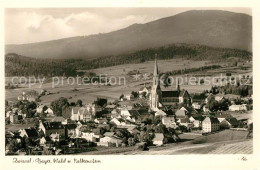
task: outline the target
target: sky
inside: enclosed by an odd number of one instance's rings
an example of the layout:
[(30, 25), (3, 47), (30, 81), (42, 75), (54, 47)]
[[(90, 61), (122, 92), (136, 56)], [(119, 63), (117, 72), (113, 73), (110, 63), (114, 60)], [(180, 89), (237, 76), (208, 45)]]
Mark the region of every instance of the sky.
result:
[(35, 8), (31, 9), (27, 8), (9, 8), (5, 10), (5, 44), (22, 44), (46, 41), (77, 36), (84, 36), (101, 33), (105, 33), (121, 29), (136, 23), (140, 24), (145, 23), (162, 18), (175, 15), (189, 10), (199, 10), (203, 9), (208, 10), (215, 9), (248, 14), (251, 15), (251, 10), (248, 8)]

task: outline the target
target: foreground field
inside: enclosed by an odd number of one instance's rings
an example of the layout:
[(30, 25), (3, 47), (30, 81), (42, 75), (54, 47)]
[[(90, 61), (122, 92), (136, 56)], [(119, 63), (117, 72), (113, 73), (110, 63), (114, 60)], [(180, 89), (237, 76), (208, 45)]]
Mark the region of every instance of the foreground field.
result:
[(240, 131), (226, 130), (217, 133), (206, 136), (190, 135), (180, 135), (180, 138), (185, 139), (184, 142), (166, 144), (162, 146), (154, 146), (150, 147), (149, 151), (142, 151), (138, 150), (134, 147), (118, 148), (97, 148), (97, 151), (87, 152), (83, 153), (79, 153), (79, 155), (112, 155), (116, 154), (127, 155), (165, 155), (188, 154), (253, 154), (253, 139), (247, 139), (248, 131)]
[(136, 155), (134, 154), (141, 155), (175, 155), (179, 154), (183, 155), (184, 154), (252, 154), (253, 152), (253, 141), (251, 140), (241, 140), (239, 141), (232, 141), (218, 142), (206, 144), (190, 145), (183, 145), (172, 147), (161, 147), (164, 149), (158, 150), (151, 150), (146, 152), (144, 151), (136, 151), (125, 153), (122, 154)]

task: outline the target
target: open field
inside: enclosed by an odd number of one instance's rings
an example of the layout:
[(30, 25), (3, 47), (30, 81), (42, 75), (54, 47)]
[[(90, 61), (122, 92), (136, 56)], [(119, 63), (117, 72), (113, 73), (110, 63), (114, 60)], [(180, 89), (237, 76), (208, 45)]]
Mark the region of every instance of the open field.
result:
[[(238, 131), (226, 130), (211, 135), (194, 138), (191, 135), (192, 140), (180, 143), (167, 144), (163, 146), (154, 148), (150, 148), (150, 150), (148, 151), (140, 151), (126, 152), (122, 154), (126, 154), (133, 155), (131, 154), (158, 155), (165, 155), (170, 154), (168, 155), (177, 154), (252, 154), (253, 150), (253, 141), (251, 140), (246, 139), (246, 136), (248, 132), (242, 131)], [(201, 143), (195, 144), (193, 144), (199, 141), (203, 141)]]
[[(166, 144), (162, 146), (154, 146), (150, 147), (149, 151), (142, 151), (138, 150), (134, 147), (118, 148), (96, 148), (99, 150), (88, 152), (80, 153), (80, 155), (107, 155), (111, 154), (132, 155), (158, 155), (189, 154), (252, 154), (253, 150), (253, 139), (245, 139), (248, 132), (242, 131), (225, 130), (217, 133), (206, 136), (190, 135), (181, 135), (179, 136), (190, 140), (183, 142)], [(194, 145), (195, 141), (204, 141), (199, 144), (195, 144)]]
[[(128, 64), (96, 69), (91, 71), (95, 72), (98, 76), (99, 74), (106, 75), (109, 79), (113, 76), (117, 77), (116, 81), (122, 84), (112, 85), (111, 86), (96, 84), (83, 84), (79, 85), (76, 83), (67, 82), (68, 79), (64, 79), (62, 85), (60, 77), (60, 84), (55, 86), (55, 88), (52, 87), (55, 82), (50, 79), (43, 82), (42, 88), (38, 82), (30, 88), (28, 88), (28, 84), (23, 86), (17, 89), (6, 89), (6, 100), (10, 100), (13, 101), (17, 100), (17, 96), (21, 94), (24, 91), (37, 90), (39, 93), (41, 89), (45, 89), (52, 94), (41, 97), (41, 102), (48, 105), (54, 100), (60, 97), (64, 97), (69, 98), (69, 101), (76, 101), (77, 99), (81, 99), (85, 105), (87, 103), (91, 103), (98, 97), (102, 97), (106, 98), (110, 101), (120, 98), (119, 97), (122, 93), (125, 94), (131, 93), (131, 91), (138, 91), (145, 84), (149, 86), (152, 80), (151, 74), (153, 73), (154, 65), (154, 61), (148, 61), (140, 64)], [(175, 59), (169, 60), (159, 60), (158, 62), (159, 72), (163, 72), (182, 69), (196, 68), (209, 65), (206, 61), (198, 61)], [(181, 89), (185, 89), (189, 91), (189, 93), (199, 93), (205, 90), (209, 90), (213, 84), (204, 85), (206, 84), (192, 84), (187, 83), (181, 84)], [(219, 75), (229, 68), (221, 68), (217, 69), (208, 71), (202, 71), (194, 73), (190, 73), (189, 75), (179, 75), (173, 76), (173, 78), (180, 77), (201, 76), (211, 75), (211, 77), (214, 76)], [(144, 80), (142, 76), (137, 81), (132, 75), (128, 75), (128, 71), (138, 70), (140, 74), (148, 74), (148, 79)], [(253, 70), (241, 70), (230, 67), (232, 71), (233, 70), (238, 73), (232, 73), (232, 77), (239, 74), (247, 75), (251, 75)], [(176, 81), (174, 85), (165, 89), (162, 85), (162, 90), (172, 89), (176, 89)], [(11, 82), (11, 77), (6, 77), (5, 82)], [(211, 63), (210, 65), (216, 64), (221, 65), (225, 65), (222, 63)], [(121, 77), (125, 79), (119, 78)], [(77, 89), (76, 91), (73, 89)]]

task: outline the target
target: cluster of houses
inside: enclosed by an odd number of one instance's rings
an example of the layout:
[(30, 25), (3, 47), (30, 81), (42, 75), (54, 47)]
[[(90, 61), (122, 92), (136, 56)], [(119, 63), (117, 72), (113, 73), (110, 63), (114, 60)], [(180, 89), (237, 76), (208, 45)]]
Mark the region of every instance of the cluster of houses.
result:
[[(229, 114), (223, 114), (219, 113), (212, 116), (212, 115), (190, 112), (184, 107), (176, 110), (175, 113), (171, 114), (166, 110), (159, 109), (155, 111), (151, 111), (149, 104), (140, 101), (146, 101), (139, 99), (135, 101), (123, 101), (119, 105), (109, 104), (103, 107), (93, 104), (88, 104), (81, 107), (71, 107), (70, 119), (54, 116), (53, 111), (45, 105), (41, 105), (36, 108), (37, 112), (46, 112), (49, 116), (44, 120), (39, 120), (39, 124), (37, 128), (29, 127), (24, 129), (20, 129), (16, 132), (8, 132), (7, 134), (11, 138), (15, 138), (19, 141), (25, 137), (33, 141), (42, 147), (49, 147), (51, 143), (64, 141), (70, 139), (83, 139), (88, 142), (95, 143), (96, 146), (103, 146), (108, 147), (112, 146), (117, 147), (123, 146), (123, 138), (116, 135), (116, 129), (123, 129), (132, 135), (135, 134), (140, 134), (143, 125), (144, 127), (143, 118), (152, 114), (155, 117), (159, 117), (163, 125), (167, 128), (171, 128), (179, 130), (181, 126), (182, 132), (195, 131), (200, 131), (203, 133), (208, 133), (218, 131), (223, 127), (230, 128), (239, 126), (239, 121), (234, 118)], [(153, 141), (153, 145), (162, 145), (164, 142), (164, 133), (155, 133)], [(101, 117), (97, 118), (96, 113), (106, 110), (105, 114), (101, 115)], [(69, 146), (73, 147), (73, 142)], [(114, 130), (110, 129), (114, 126)], [(198, 108), (193, 107), (194, 110)], [(101, 132), (103, 128), (105, 131)]]
[[(7, 132), (6, 137), (10, 139), (15, 138), (18, 140), (25, 137), (35, 142), (42, 147), (47, 147), (49, 143), (65, 141), (72, 139), (80, 139), (90, 143), (94, 143), (95, 146), (116, 147), (124, 146), (124, 137), (117, 134), (117, 130), (123, 130), (132, 136), (140, 136), (141, 130), (145, 125), (144, 120), (148, 117), (152, 115), (153, 118), (159, 118), (162, 124), (167, 128), (174, 128), (176, 133), (195, 131), (202, 133), (209, 133), (218, 131), (222, 128), (231, 128), (241, 126), (241, 122), (227, 113), (218, 112), (212, 115), (206, 107), (209, 97), (212, 97), (212, 94), (205, 98), (202, 106), (201, 101), (193, 101), (187, 90), (180, 90), (179, 84), (176, 90), (162, 91), (157, 80), (159, 75), (156, 62), (155, 67), (153, 81), (153, 85), (151, 89), (143, 87), (138, 91), (140, 98), (135, 99), (130, 95), (126, 95), (125, 99), (116, 104), (107, 104), (102, 107), (96, 104), (88, 104), (81, 107), (76, 106), (71, 108), (70, 117), (66, 119), (62, 117), (56, 117), (51, 109), (44, 105), (39, 105), (36, 110), (37, 113), (46, 113), (48, 117), (44, 120), (39, 120), (39, 125), (35, 128), (31, 128), (20, 129), (16, 132)], [(154, 145), (162, 145), (164, 142), (164, 133), (155, 133), (152, 141)], [(11, 123), (15, 123), (18, 119), (19, 114), (11, 114), (18, 111), (14, 109), (5, 115), (10, 118)], [(229, 108), (230, 111), (237, 111), (246, 110), (246, 105), (236, 105), (233, 103)], [(176, 103), (184, 106), (179, 109), (173, 110), (168, 107)], [(213, 95), (217, 101), (223, 100), (224, 96)], [(68, 147), (73, 147), (75, 143), (68, 143)], [(140, 138), (138, 142), (144, 142)], [(22, 100), (28, 100), (26, 97)], [(24, 116), (21, 111), (21, 116)]]

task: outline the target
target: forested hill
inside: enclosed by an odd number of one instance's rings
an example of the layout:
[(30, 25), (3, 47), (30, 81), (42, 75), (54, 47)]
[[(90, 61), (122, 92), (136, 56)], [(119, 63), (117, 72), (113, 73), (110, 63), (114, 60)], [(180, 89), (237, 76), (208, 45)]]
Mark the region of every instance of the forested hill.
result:
[(199, 44), (215, 47), (240, 49), (250, 51), (252, 51), (252, 17), (246, 14), (217, 10), (192, 10), (144, 24), (135, 24), (123, 29), (108, 33), (86, 36), (82, 36), (43, 42), (18, 45), (6, 45), (5, 48), (6, 53), (15, 53), (29, 57), (42, 58), (65, 59), (74, 59), (78, 58), (85, 59), (93, 59), (104, 56), (111, 55), (113, 56), (128, 53), (132, 53), (139, 50), (150, 48), (161, 47), (167, 45), (176, 43)]
[(60, 76), (64, 75), (69, 76), (74, 76), (78, 74), (76, 70), (86, 70), (98, 68), (102, 67), (106, 67), (124, 64), (134, 63), (140, 63), (151, 60), (154, 60), (156, 54), (158, 59), (168, 59), (179, 58), (195, 60), (205, 60), (225, 62), (229, 61), (230, 59), (234, 60), (234, 59), (246, 61), (247, 60), (252, 60), (252, 53), (244, 50), (233, 49), (223, 48), (217, 48), (199, 45), (179, 44), (173, 44), (171, 45), (165, 46), (157, 48), (151, 48), (130, 53), (122, 55), (110, 56), (101, 57), (96, 59), (91, 60), (77, 59), (39, 59), (28, 57), (23, 56), (13, 53), (6, 54), (5, 59), (5, 72), (6, 76), (27, 76), (32, 75), (36, 76), (40, 75), (49, 76)]

